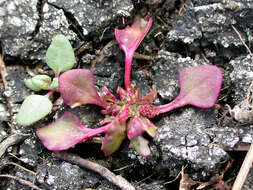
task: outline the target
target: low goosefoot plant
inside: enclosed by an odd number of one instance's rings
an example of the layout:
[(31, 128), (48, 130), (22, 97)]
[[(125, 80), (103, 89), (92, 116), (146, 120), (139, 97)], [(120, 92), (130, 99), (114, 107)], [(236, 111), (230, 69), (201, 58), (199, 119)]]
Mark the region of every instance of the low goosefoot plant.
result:
[(120, 30), (115, 28), (115, 36), (120, 48), (125, 52), (125, 70), (124, 81), (125, 89), (118, 87), (117, 92), (120, 99), (118, 99), (109, 91), (107, 87), (103, 86), (100, 93), (97, 93), (94, 83), (93, 74), (90, 70), (84, 69), (74, 69), (67, 71), (60, 75), (59, 80), (59, 90), (64, 101), (68, 105), (72, 108), (87, 104), (94, 104), (103, 108), (101, 113), (107, 116), (100, 123), (101, 127), (94, 129), (88, 128), (81, 123), (79, 119), (72, 113), (67, 111), (58, 119), (54, 122), (36, 131), (37, 135), (48, 150), (59, 151), (64, 150), (74, 146), (78, 143), (83, 142), (90, 138), (102, 133), (105, 133), (102, 143), (102, 150), (106, 156), (110, 155), (116, 151), (127, 136), (130, 141), (130, 147), (134, 148), (140, 155), (147, 156), (151, 153), (148, 140), (142, 136), (145, 132), (153, 139), (156, 135), (157, 127), (147, 118), (152, 118), (158, 115), (186, 105), (192, 105), (201, 108), (211, 108), (215, 103), (219, 94), (222, 82), (222, 73), (218, 67), (210, 65), (202, 65), (193, 67), (183, 68), (179, 75), (180, 93), (171, 103), (158, 106), (153, 105), (152, 102), (156, 99), (157, 95), (155, 86), (152, 87), (152, 91), (144, 97), (140, 97), (140, 89), (134, 89), (130, 81), (131, 66), (134, 53), (142, 40), (150, 28), (152, 23), (152, 18), (147, 21), (142, 19), (135, 21), (132, 25)]

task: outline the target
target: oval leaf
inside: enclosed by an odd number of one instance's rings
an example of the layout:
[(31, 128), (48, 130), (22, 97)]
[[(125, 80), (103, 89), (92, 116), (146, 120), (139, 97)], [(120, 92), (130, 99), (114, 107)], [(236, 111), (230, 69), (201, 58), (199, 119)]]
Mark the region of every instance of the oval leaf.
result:
[(92, 129), (87, 128), (83, 126), (78, 117), (73, 114), (70, 112), (65, 112), (61, 117), (54, 122), (44, 127), (37, 130), (36, 133), (39, 138), (47, 149), (57, 151), (61, 150), (65, 150), (69, 148), (86, 139), (86, 136)]
[(171, 103), (156, 107), (155, 109), (159, 111), (159, 113), (164, 113), (172, 110), (189, 104), (201, 108), (211, 108), (215, 103), (219, 95), (222, 83), (222, 74), (221, 70), (217, 67), (212, 65), (200, 65), (193, 67), (187, 67), (182, 69), (179, 75), (180, 92), (178, 96)]
[(46, 62), (47, 64), (56, 74), (57, 75), (64, 71), (68, 70), (72, 68), (76, 62), (74, 52), (70, 43), (68, 39), (63, 35), (58, 35), (54, 37), (51, 44), (48, 49), (46, 53)]
[(184, 68), (180, 71), (179, 78), (179, 83), (181, 88), (179, 96), (183, 97), (181, 99), (189, 104), (202, 108), (208, 108), (212, 107), (215, 103), (218, 97), (221, 88), (222, 82), (222, 73), (218, 67), (211, 65), (199, 65), (201, 66), (189, 67)]
[(39, 95), (31, 95), (27, 97), (22, 104), (18, 114), (17, 116), (17, 120), (18, 124), (25, 126), (31, 125), (32, 124), (38, 121), (47, 115), (51, 112), (53, 106), (52, 103), (47, 97)]
[(99, 106), (106, 107), (106, 103), (98, 94), (94, 85), (93, 73), (89, 70), (85, 69), (72, 69), (72, 70), (65, 72), (59, 76), (59, 89), (62, 97), (65, 103), (73, 108), (74, 107), (86, 104), (94, 104)]
[(130, 119), (127, 126), (128, 132), (128, 138), (131, 139), (132, 139), (138, 136), (142, 136), (145, 131), (150, 137), (154, 138), (156, 135), (156, 133), (157, 127), (147, 119), (145, 117), (141, 117), (135, 116), (135, 117)]

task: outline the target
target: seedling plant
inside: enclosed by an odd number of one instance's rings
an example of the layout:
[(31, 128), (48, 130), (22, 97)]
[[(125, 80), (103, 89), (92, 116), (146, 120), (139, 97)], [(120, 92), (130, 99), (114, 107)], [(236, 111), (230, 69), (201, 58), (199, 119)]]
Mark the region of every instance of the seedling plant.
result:
[(48, 67), (52, 69), (55, 75), (53, 79), (47, 75), (37, 75), (29, 79), (25, 80), (25, 85), (32, 90), (37, 92), (42, 90), (49, 91), (45, 96), (39, 95), (34, 94), (27, 97), (24, 101), (21, 107), (17, 116), (17, 121), (20, 125), (27, 126), (31, 125), (36, 122), (43, 118), (51, 112), (53, 105), (49, 98), (54, 94), (54, 92), (58, 91), (58, 80), (60, 73), (68, 70), (72, 68), (76, 62), (74, 53), (70, 43), (66, 37), (62, 35), (58, 35), (53, 38), (52, 42), (46, 53), (46, 63)]
[[(36, 133), (39, 138), (47, 149), (55, 151), (65, 150), (94, 136), (104, 133), (101, 149), (107, 157), (119, 149), (120, 145), (126, 137), (130, 140), (130, 147), (135, 149), (141, 156), (149, 156), (151, 153), (148, 140), (142, 135), (147, 134), (152, 138), (156, 137), (157, 127), (148, 119), (186, 105), (192, 105), (201, 108), (211, 108), (215, 103), (219, 94), (222, 82), (222, 73), (218, 67), (211, 65), (202, 65), (184, 68), (180, 72), (179, 77), (180, 91), (179, 95), (170, 103), (164, 105), (156, 106), (152, 104), (157, 97), (156, 87), (152, 86), (152, 91), (142, 98), (140, 94), (140, 89), (136, 89), (132, 86), (130, 78), (131, 74), (131, 66), (135, 52), (140, 43), (150, 29), (152, 22), (152, 17), (147, 21), (140, 19), (124, 29), (115, 29), (115, 37), (120, 47), (124, 51), (125, 60), (124, 88), (118, 87), (117, 92), (119, 99), (111, 93), (107, 87), (103, 86), (98, 93), (95, 87), (93, 73), (87, 69), (71, 69), (75, 62), (73, 56), (73, 50), (69, 49), (62, 51), (62, 45), (56, 46), (59, 38), (66, 39), (61, 35), (55, 37), (47, 52), (46, 59), (48, 66), (54, 70), (56, 78), (51, 84), (48, 77), (45, 77), (37, 83), (34, 76), (29, 83), (41, 84), (39, 89), (44, 89), (44, 84), (46, 90), (59, 91), (64, 102), (72, 108), (88, 104), (92, 104), (102, 107), (101, 113), (105, 115), (105, 119), (100, 122), (101, 127), (94, 129), (86, 127), (80, 122), (79, 118), (67, 110), (59, 119), (44, 127), (38, 129)], [(50, 112), (52, 106), (47, 96), (31, 95), (24, 102), (18, 115), (18, 122), (23, 125), (30, 125), (42, 118)], [(29, 111), (34, 112), (36, 108), (30, 104), (34, 101), (33, 96), (36, 96), (35, 101), (43, 103), (46, 108), (44, 112), (40, 111), (36, 113), (31, 114), (32, 119), (23, 118)]]

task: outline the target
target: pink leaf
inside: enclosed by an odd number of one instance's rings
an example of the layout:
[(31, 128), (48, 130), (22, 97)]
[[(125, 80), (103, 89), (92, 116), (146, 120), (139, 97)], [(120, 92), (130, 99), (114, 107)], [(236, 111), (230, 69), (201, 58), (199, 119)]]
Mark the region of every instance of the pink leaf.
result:
[(88, 139), (101, 133), (104, 133), (106, 128), (104, 127), (99, 128), (95, 129), (91, 129), (84, 126), (83, 126), (78, 117), (77, 117), (73, 114), (70, 112), (66, 111), (61, 117), (54, 122), (42, 128), (37, 129), (36, 133), (39, 138), (47, 149), (56, 151), (65, 150), (76, 145), (78, 143), (86, 141)]
[(103, 97), (103, 99), (110, 102), (119, 103), (119, 102), (116, 97), (112, 94), (106, 86), (103, 86), (101, 89), (101, 97)]
[(124, 78), (125, 86), (126, 90), (129, 91), (133, 90), (133, 87), (131, 85), (130, 80), (131, 66), (134, 53), (141, 42), (149, 30), (151, 26), (153, 20), (151, 17), (148, 22), (143, 19), (140, 19), (134, 22), (131, 26), (127, 26), (126, 28), (121, 30), (117, 29), (115, 29), (115, 37), (121, 49), (124, 51), (125, 55), (125, 74)]
[(84, 127), (78, 118), (70, 112), (65, 112), (59, 119), (52, 123), (42, 128), (37, 129), (36, 133), (39, 138), (47, 149), (56, 151), (65, 150), (76, 145), (77, 143), (82, 142), (95, 135), (105, 132), (105, 128), (91, 129)]
[(73, 69), (63, 73), (59, 78), (59, 89), (62, 97), (65, 103), (73, 108), (74, 107), (86, 104), (94, 104), (105, 108), (107, 104), (98, 94), (94, 85), (94, 79), (93, 74), (90, 70), (84, 69)]
[(222, 73), (218, 67), (210, 65), (201, 65), (199, 66), (183, 68), (179, 75), (179, 83), (181, 88), (179, 94), (175, 100), (168, 104), (155, 107), (161, 113), (167, 112), (185, 105), (192, 105), (201, 108), (208, 108), (212, 107), (215, 103), (218, 97), (221, 88), (222, 82)]
[(108, 156), (115, 152), (120, 146), (122, 142), (125, 138), (126, 136), (126, 126), (124, 122), (124, 124), (120, 124), (120, 123), (116, 117), (113, 121), (105, 126), (106, 128), (106, 134), (103, 140), (101, 148), (105, 155), (106, 156)]
[(124, 101), (126, 101), (127, 97), (128, 99), (128, 94), (127, 93), (124, 89), (119, 86), (118, 87), (116, 91), (118, 95), (119, 95), (121, 100)]
[(145, 132), (153, 138), (155, 137), (156, 133), (157, 127), (147, 119), (144, 117), (139, 117), (137, 116), (133, 118), (128, 122), (127, 128), (128, 130), (128, 138), (131, 139), (132, 139), (138, 136), (142, 136), (144, 132)]
[(157, 127), (146, 118), (144, 117), (138, 117), (136, 116), (130, 120), (127, 126), (128, 133), (128, 137), (130, 141), (130, 147), (133, 147), (140, 155), (145, 157), (150, 155), (151, 154), (148, 141), (142, 136), (144, 132), (145, 132), (153, 138), (155, 137), (156, 133)]
[(133, 54), (139, 45), (142, 40), (145, 36), (150, 28), (153, 20), (151, 17), (148, 22), (143, 19), (140, 19), (134, 22), (131, 26), (127, 26), (126, 28), (121, 30), (119, 29), (115, 29), (115, 37), (121, 49), (127, 54)]
[(118, 120), (121, 124), (126, 122), (129, 117), (130, 107), (130, 106), (131, 105), (127, 104), (123, 106), (121, 110), (117, 116)]

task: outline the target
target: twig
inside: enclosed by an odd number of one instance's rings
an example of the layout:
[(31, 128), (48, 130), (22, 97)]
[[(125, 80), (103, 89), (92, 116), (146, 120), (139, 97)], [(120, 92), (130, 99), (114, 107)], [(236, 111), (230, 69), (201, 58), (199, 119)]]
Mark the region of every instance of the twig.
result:
[(164, 183), (164, 185), (169, 184), (174, 182), (180, 177), (181, 173), (180, 171), (177, 176), (172, 180)]
[(116, 169), (113, 170), (116, 172), (121, 171), (127, 168), (134, 166), (134, 164), (129, 164), (131, 165), (127, 165), (123, 167)]
[(157, 19), (164, 24), (164, 25), (167, 29), (171, 30), (172, 27), (167, 24), (163, 19), (158, 16), (156, 16)]
[(82, 158), (76, 155), (70, 153), (64, 152), (55, 152), (56, 157), (74, 164), (76, 164), (82, 167), (89, 169), (98, 173), (112, 183), (119, 187), (123, 190), (135, 190), (135, 187), (134, 187), (125, 179), (121, 176), (120, 175), (116, 175), (106, 168), (98, 164)]
[(135, 51), (134, 58), (137, 59), (150, 60), (154, 59), (151, 57), (153, 56), (151, 56), (140, 54), (136, 52)]
[(201, 55), (204, 60), (209, 64), (210, 64), (212, 63), (208, 60), (203, 52), (201, 52)]
[(22, 162), (22, 160), (14, 154), (12, 153), (8, 153), (8, 155)]
[(23, 179), (19, 178), (18, 177), (6, 174), (2, 174), (1, 176), (0, 174), (0, 179), (1, 177), (10, 178), (16, 180), (20, 183), (20, 184), (25, 185), (37, 190), (44, 190), (42, 189), (30, 182)]
[(233, 29), (237, 34), (239, 38), (247, 50), (250, 55), (253, 56), (252, 52), (251, 51), (243, 39), (241, 35), (237, 29), (232, 25), (231, 25)]
[[(7, 70), (5, 64), (3, 60), (3, 57), (0, 53), (0, 72), (3, 83), (4, 89), (5, 92), (8, 88), (8, 83), (6, 79), (8, 74), (7, 75)], [(8, 126), (9, 125), (11, 129), (11, 133), (13, 133), (15, 128), (14, 127), (12, 124), (13, 118), (13, 114), (12, 107), (7, 97), (6, 96), (7, 106), (9, 111), (10, 117), (10, 122), (8, 122)]]
[(181, 170), (181, 177), (179, 186), (179, 190), (187, 190), (191, 189), (191, 187), (195, 185), (200, 183), (199, 181), (195, 181), (190, 178), (189, 175), (184, 173), (184, 168), (185, 170), (186, 166), (183, 166)]
[(11, 146), (19, 143), (29, 136), (28, 134), (14, 134), (10, 136), (2, 142), (0, 144), (0, 158), (1, 158), (7, 149), (8, 148)]
[[(228, 184), (233, 181), (235, 177), (234, 177), (232, 178), (231, 178), (225, 181), (224, 182), (225, 185), (230, 186)], [(217, 185), (215, 188), (215, 186), (209, 189), (210, 190), (217, 190)]]
[(100, 36), (99, 40), (102, 41), (105, 33), (107, 29), (108, 31), (109, 27), (106, 27), (103, 31), (101, 36)]
[(186, 10), (185, 5), (185, 3), (181, 3), (183, 4), (181, 5), (178, 13), (179, 17), (182, 13), (182, 12)]
[(238, 174), (234, 183), (232, 190), (241, 190), (242, 187), (246, 178), (251, 167), (253, 162), (253, 143), (252, 143), (248, 152), (247, 153), (242, 165)]
[(137, 182), (137, 184), (141, 184), (142, 183), (153, 176), (155, 174), (152, 174), (148, 176), (141, 180)]
[[(233, 148), (232, 151), (243, 152), (247, 152), (249, 150), (250, 146), (251, 145), (238, 145), (238, 146)], [(229, 150), (223, 149), (226, 151), (231, 151), (231, 148), (230, 150), (228, 149)]]
[(75, 56), (77, 56), (84, 52), (85, 50), (90, 49), (87, 47), (91, 45), (88, 44), (88, 46), (86, 42), (84, 43), (79, 47), (76, 49), (75, 48), (74, 54), (75, 52)]
[(3, 61), (3, 58), (1, 54), (0, 57), (0, 70), (1, 76), (3, 83), (5, 91), (8, 87), (8, 84), (6, 79), (7, 75), (7, 72), (5, 64)]
[(23, 170), (34, 175), (36, 175), (36, 173), (35, 172), (28, 169), (20, 165), (13, 162), (8, 162), (4, 165), (12, 165), (18, 167)]
[(99, 50), (95, 53), (97, 54), (97, 58), (91, 62), (91, 66), (90, 70), (93, 71), (94, 71), (96, 63), (98, 63), (102, 61), (106, 56), (103, 51), (103, 49), (106, 49), (112, 46), (115, 42), (115, 40), (112, 40), (109, 42), (104, 46), (102, 50)]

